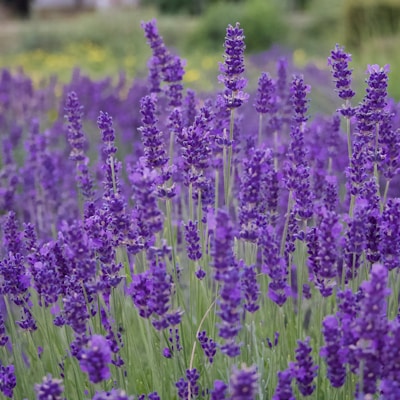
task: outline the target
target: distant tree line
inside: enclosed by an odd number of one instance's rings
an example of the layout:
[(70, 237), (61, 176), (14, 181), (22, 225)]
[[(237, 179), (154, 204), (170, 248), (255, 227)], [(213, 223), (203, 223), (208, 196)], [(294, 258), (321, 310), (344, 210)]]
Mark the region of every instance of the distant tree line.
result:
[(4, 4), (7, 8), (12, 10), (13, 12), (22, 17), (28, 17), (30, 13), (30, 11), (32, 0), (0, 0), (2, 4)]
[(237, 3), (245, 0), (149, 0), (148, 2), (153, 4), (157, 6), (160, 11), (164, 13), (180, 13), (201, 14), (206, 8), (209, 5), (220, 2), (226, 2)]

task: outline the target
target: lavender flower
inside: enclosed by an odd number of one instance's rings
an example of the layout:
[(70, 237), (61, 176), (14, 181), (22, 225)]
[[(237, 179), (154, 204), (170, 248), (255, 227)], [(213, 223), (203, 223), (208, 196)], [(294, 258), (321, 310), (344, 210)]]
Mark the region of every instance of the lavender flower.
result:
[(18, 227), (16, 215), (14, 211), (10, 211), (7, 215), (5, 219), (4, 226), (3, 242), (5, 249), (8, 249), (6, 254), (10, 252), (14, 254), (23, 253), (23, 245), (21, 235), (19, 232)]
[(294, 122), (300, 125), (304, 124), (308, 120), (308, 116), (306, 114), (308, 109), (307, 105), (309, 101), (306, 97), (311, 90), (310, 86), (305, 84), (302, 76), (294, 76), (290, 88), (292, 105), (294, 110), (293, 121)]
[(242, 309), (241, 305), (242, 299), (242, 295), (239, 278), (239, 271), (233, 264), (225, 273), (223, 278), (224, 280), (220, 292), (220, 298), (218, 302), (219, 308), (217, 314), (220, 318), (222, 322), (217, 325), (219, 329), (219, 336), (225, 340), (225, 342), (221, 347), (221, 352), (231, 357), (235, 357), (240, 354), (240, 345), (236, 342), (236, 338), (241, 328), (241, 315)]
[(278, 240), (274, 229), (272, 226), (268, 225), (262, 229), (260, 236), (260, 243), (263, 257), (262, 272), (268, 275), (271, 279), (269, 286), (268, 295), (272, 301), (274, 301), (278, 306), (282, 306), (286, 302), (287, 298), (290, 293), (290, 287), (288, 283), (288, 269), (284, 258), (280, 256)]
[[(210, 127), (213, 116), (209, 104), (205, 104), (201, 109), (199, 115), (195, 117), (194, 124), (183, 130), (183, 140), (181, 141), (182, 149), (182, 156), (184, 169), (185, 173), (184, 178), (184, 182), (186, 186), (192, 185), (194, 189), (192, 195), (194, 200), (198, 199), (200, 194), (203, 205), (209, 205), (209, 200), (205, 194), (210, 183), (210, 179), (207, 175), (207, 170), (210, 165), (211, 148), (209, 143), (210, 141)], [(212, 201), (214, 200), (212, 195), (211, 197)]]
[(149, 307), (155, 315), (155, 317), (152, 322), (154, 327), (158, 330), (166, 329), (168, 326), (166, 315), (169, 309), (170, 303), (170, 299), (172, 288), (172, 277), (167, 273), (165, 264), (161, 262), (153, 262), (151, 266), (152, 282), (152, 293), (148, 305)]
[(184, 100), (183, 108), (184, 116), (183, 122), (185, 127), (187, 127), (191, 126), (194, 122), (197, 113), (196, 106), (197, 103), (196, 98), (196, 93), (195, 91), (191, 89), (187, 89), (186, 96)]
[(102, 133), (102, 144), (103, 142), (102, 151), (103, 159), (105, 160), (110, 157), (112, 157), (116, 154), (117, 150), (114, 143), (115, 141), (115, 131), (113, 127), (113, 120), (111, 116), (106, 112), (100, 112), (97, 122), (98, 126)]
[(205, 355), (207, 358), (210, 364), (212, 364), (213, 363), (215, 354), (216, 354), (217, 346), (216, 342), (211, 338), (207, 337), (207, 335), (206, 331), (200, 331), (197, 337), (200, 343)]
[(80, 361), (80, 366), (83, 372), (87, 373), (91, 382), (94, 383), (98, 383), (111, 377), (111, 373), (108, 365), (111, 363), (111, 350), (108, 342), (102, 335), (93, 335), (88, 344), (88, 348), (84, 349)]
[(245, 70), (243, 53), (245, 49), (243, 30), (240, 28), (240, 24), (236, 23), (235, 27), (228, 25), (224, 44), (225, 50), (224, 63), (220, 63), (219, 69), (222, 74), (219, 76), (219, 80), (224, 83), (225, 89), (224, 96), (227, 109), (230, 109), (238, 108), (247, 100), (248, 96), (243, 90), (247, 83), (247, 79), (241, 76)]
[(134, 396), (128, 396), (123, 390), (119, 389), (112, 389), (111, 391), (107, 392), (97, 392), (92, 399), (93, 400), (134, 400)]
[(139, 314), (142, 318), (148, 318), (152, 315), (153, 310), (150, 303), (150, 299), (152, 294), (153, 288), (153, 282), (151, 278), (150, 271), (145, 271), (142, 273), (133, 275), (131, 284), (129, 288), (128, 292), (132, 297), (133, 302), (135, 306), (138, 310)]
[(354, 115), (355, 110), (351, 107), (350, 102), (351, 98), (354, 97), (355, 93), (351, 88), (351, 80), (352, 70), (348, 68), (348, 63), (352, 60), (351, 55), (344, 52), (344, 48), (336, 44), (335, 49), (331, 51), (331, 57), (328, 58), (328, 64), (332, 69), (332, 73), (334, 80), (336, 84), (336, 89), (340, 98), (345, 100), (345, 104), (338, 111), (344, 116), (348, 118)]
[(183, 400), (188, 399), (189, 395), (188, 387), (188, 383), (185, 379), (181, 377), (175, 384), (176, 387), (178, 391), (178, 398)]
[(213, 259), (214, 275), (216, 280), (220, 282), (223, 281), (226, 273), (235, 263), (233, 248), (234, 230), (233, 225), (226, 211), (219, 209), (216, 216), (216, 227), (214, 237), (214, 242), (211, 251), (211, 255)]
[(86, 333), (86, 324), (90, 317), (87, 310), (87, 306), (84, 295), (82, 291), (74, 292), (64, 297), (63, 300), (64, 308), (62, 316), (66, 324), (70, 326), (76, 333), (81, 334)]
[(297, 400), (294, 396), (291, 384), (294, 377), (293, 372), (290, 368), (283, 371), (278, 371), (278, 384), (276, 388), (275, 393), (272, 398), (272, 400)]
[(152, 50), (152, 58), (150, 59), (149, 66), (150, 72), (149, 79), (151, 86), (150, 90), (152, 93), (161, 92), (160, 86), (161, 82), (164, 77), (164, 73), (170, 61), (171, 56), (164, 43), (163, 38), (159, 35), (157, 27), (156, 20), (154, 19), (147, 22), (142, 22), (142, 27), (144, 31), (147, 41)]
[(400, 130), (393, 127), (393, 122), (394, 116), (392, 111), (384, 109), (383, 117), (379, 129), (379, 147), (381, 152), (379, 161), (379, 170), (388, 181), (392, 180), (394, 176), (398, 173), (400, 166), (400, 156), (399, 158), (400, 150)]
[(35, 385), (36, 396), (37, 400), (62, 400), (62, 393), (64, 389), (62, 385), (62, 380), (53, 378), (49, 373), (47, 376), (43, 377), (42, 383)]
[(400, 324), (399, 320), (394, 320), (389, 323), (389, 332), (385, 339), (381, 354), (382, 372), (382, 378), (380, 388), (382, 392), (383, 398), (382, 400), (394, 400), (400, 393), (400, 343), (399, 339), (400, 335)]
[(260, 286), (257, 281), (255, 266), (247, 266), (243, 265), (242, 268), (241, 285), (245, 300), (244, 309), (251, 313), (256, 312), (259, 308), (258, 300), (260, 292)]
[(191, 397), (197, 397), (199, 394), (199, 387), (197, 382), (200, 377), (200, 375), (196, 368), (192, 369), (187, 369), (186, 372), (186, 377), (188, 381), (188, 391), (190, 391)]
[(361, 255), (366, 246), (366, 233), (365, 228), (367, 224), (366, 218), (367, 216), (367, 204), (365, 200), (358, 200), (355, 205), (354, 216), (349, 222), (347, 232), (345, 233), (344, 254), (344, 270), (347, 279), (354, 279), (357, 275), (361, 261)]
[(164, 81), (168, 83), (168, 85), (165, 93), (168, 99), (168, 103), (170, 107), (180, 107), (182, 104), (182, 99), (183, 95), (182, 93), (183, 89), (182, 80), (184, 73), (184, 62), (177, 56), (173, 56), (169, 61), (167, 65), (164, 70)]
[(254, 106), (259, 113), (265, 114), (269, 113), (273, 114), (276, 110), (275, 88), (276, 84), (267, 72), (263, 72), (260, 77), (258, 83), (258, 89), (256, 98)]
[(156, 117), (156, 96), (146, 96), (141, 100), (140, 107), (142, 118), (142, 127), (138, 129), (142, 135), (142, 139), (147, 166), (152, 169), (160, 168), (166, 165), (168, 161), (162, 132), (158, 129), (157, 124), (158, 121)]
[(378, 244), (379, 254), (382, 262), (389, 271), (399, 267), (400, 263), (399, 261), (400, 255), (400, 227), (398, 222), (400, 218), (400, 199), (389, 199), (381, 216), (380, 221), (380, 240)]
[(226, 399), (226, 392), (228, 388), (228, 387), (225, 382), (219, 380), (215, 380), (217, 381), (214, 381), (214, 386), (212, 391), (211, 392), (211, 399), (209, 400), (222, 400)]
[(337, 317), (331, 315), (324, 318), (322, 331), (325, 342), (325, 346), (321, 347), (320, 353), (321, 357), (325, 359), (327, 366), (327, 376), (332, 386), (337, 388), (344, 385), (346, 378), (346, 369), (343, 361), (343, 352), (341, 349), (341, 332)]
[(313, 384), (314, 379), (317, 375), (318, 366), (313, 364), (313, 360), (311, 356), (312, 349), (309, 343), (310, 339), (309, 337), (304, 341), (298, 341), (298, 346), (296, 350), (296, 362), (294, 365), (294, 373), (299, 390), (303, 396), (310, 396), (314, 392), (315, 388), (315, 384)]
[(355, 328), (357, 312), (359, 311), (359, 297), (349, 289), (345, 289), (344, 291), (339, 291), (337, 295), (338, 303), (338, 310), (336, 315), (341, 327), (340, 338), (340, 345), (341, 347), (339, 355), (339, 361), (342, 363), (348, 363), (352, 372), (356, 373), (358, 366), (358, 361), (356, 353), (356, 345), (358, 340), (358, 336)]
[(242, 365), (240, 369), (234, 368), (230, 377), (231, 397), (229, 397), (233, 400), (254, 400), (256, 396), (257, 391), (257, 387), (258, 377), (256, 366), (246, 367), (246, 365)]
[(0, 390), (6, 397), (13, 398), (13, 391), (16, 386), (17, 383), (13, 365), (11, 364), (7, 366), (1, 365), (0, 368)]
[(158, 180), (157, 172), (145, 166), (145, 160), (141, 158), (136, 165), (129, 168), (129, 180), (133, 189), (133, 195), (132, 197), (135, 202), (135, 208), (132, 216), (136, 219), (137, 231), (138, 235), (143, 239), (145, 247), (149, 247), (152, 242), (153, 242), (154, 234), (163, 229), (163, 216), (157, 205), (156, 188)]
[(309, 87), (305, 85), (302, 77), (294, 77), (291, 87), (292, 97), (292, 102), (294, 109), (294, 113), (290, 133), (291, 139), (287, 161), (285, 167), (285, 182), (287, 189), (293, 193), (293, 197), (295, 201), (295, 209), (301, 218), (307, 219), (311, 217), (313, 213), (313, 208), (312, 204), (313, 196), (310, 187), (310, 169), (307, 157), (307, 153), (304, 142), (304, 135), (305, 123), (309, 117), (306, 116), (307, 108), (307, 103), (306, 96), (309, 91)]
[(388, 330), (388, 325), (386, 317), (386, 297), (391, 293), (387, 287), (388, 271), (382, 264), (373, 264), (371, 271), (370, 280), (362, 283), (361, 287), (364, 293), (364, 297), (360, 306), (360, 314), (356, 321), (356, 330), (358, 339), (357, 346), (357, 354), (359, 362), (363, 364), (363, 394), (375, 395), (377, 388), (377, 383), (382, 375), (382, 368), (380, 362), (380, 357), (384, 344)]
[(243, 161), (243, 169), (239, 197), (240, 201), (239, 218), (241, 228), (240, 233), (240, 237), (247, 241), (256, 242), (260, 235), (259, 230), (267, 220), (265, 219), (273, 220), (273, 215), (276, 209), (277, 196), (274, 176), (272, 152), (270, 150), (258, 149), (252, 149), (250, 152), (250, 157)]
[(71, 147), (70, 159), (79, 163), (83, 161), (86, 158), (85, 153), (86, 140), (82, 129), (83, 106), (79, 102), (78, 97), (76, 93), (72, 91), (68, 94), (65, 107), (66, 114), (65, 117), (68, 121), (68, 135), (67, 137)]
[(310, 273), (310, 281), (314, 282), (316, 286), (324, 297), (330, 296), (336, 283), (334, 279), (338, 277), (338, 270), (337, 268), (339, 260), (337, 255), (339, 251), (338, 246), (339, 237), (341, 230), (341, 226), (339, 222), (338, 217), (335, 212), (329, 211), (322, 207), (318, 212), (318, 226), (311, 229), (307, 235), (308, 241), (308, 265)]
[(198, 229), (198, 222), (189, 221), (187, 225), (185, 225), (185, 237), (187, 244), (187, 250), (188, 258), (194, 261), (199, 260), (202, 256), (200, 243), (200, 239)]

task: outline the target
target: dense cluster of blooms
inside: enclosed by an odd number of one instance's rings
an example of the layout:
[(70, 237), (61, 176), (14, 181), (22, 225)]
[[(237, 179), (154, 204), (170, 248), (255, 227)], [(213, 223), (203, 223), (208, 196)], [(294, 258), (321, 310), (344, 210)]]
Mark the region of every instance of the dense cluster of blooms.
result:
[(183, 86), (184, 62), (166, 47), (154, 20), (141, 25), (152, 52), (148, 79), (126, 82), (122, 75), (116, 84), (112, 79), (93, 81), (76, 70), (58, 102), (56, 81), (36, 89), (27, 75), (3, 70), (0, 74), (0, 391), (5, 398), (124, 400), (195, 399), (284, 400), (314, 396), (319, 399), (342, 398), (393, 400), (400, 398), (400, 271), (400, 105), (387, 97), (388, 67), (368, 66), (366, 93), (359, 105), (350, 104), (355, 93), (351, 87), (350, 55), (338, 44), (328, 59), (338, 96), (345, 103), (331, 115), (311, 115), (308, 107), (314, 96), (307, 71), (296, 71), (286, 58), (277, 59), (276, 72), (261, 71), (257, 91), (246, 93), (245, 36), (239, 23), (227, 27), (219, 79), (223, 86), (217, 93), (199, 94)]

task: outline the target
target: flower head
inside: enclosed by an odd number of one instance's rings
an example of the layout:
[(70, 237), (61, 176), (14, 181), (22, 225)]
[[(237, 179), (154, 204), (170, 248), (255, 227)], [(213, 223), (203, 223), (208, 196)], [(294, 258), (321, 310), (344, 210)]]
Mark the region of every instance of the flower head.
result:
[(232, 109), (240, 107), (248, 98), (248, 95), (242, 91), (247, 83), (247, 79), (241, 76), (245, 70), (244, 61), (244, 53), (245, 47), (243, 29), (240, 28), (240, 24), (236, 23), (235, 27), (228, 25), (224, 44), (225, 50), (224, 63), (220, 63), (220, 72), (223, 73), (219, 76), (219, 80), (225, 84), (225, 91), (224, 96), (227, 109)]
[(84, 349), (81, 355), (80, 366), (83, 372), (87, 373), (91, 382), (94, 383), (98, 383), (111, 377), (111, 373), (108, 365), (111, 363), (111, 350), (108, 342), (102, 335), (93, 335), (88, 343), (88, 347)]
[(37, 400), (62, 400), (62, 393), (63, 391), (62, 380), (53, 378), (49, 373), (47, 376), (43, 377), (42, 383), (35, 385), (36, 396)]
[(254, 400), (258, 389), (257, 385), (258, 379), (258, 375), (257, 370), (255, 366), (247, 367), (243, 364), (241, 368), (242, 369), (234, 368), (230, 378), (231, 394), (231, 400)]

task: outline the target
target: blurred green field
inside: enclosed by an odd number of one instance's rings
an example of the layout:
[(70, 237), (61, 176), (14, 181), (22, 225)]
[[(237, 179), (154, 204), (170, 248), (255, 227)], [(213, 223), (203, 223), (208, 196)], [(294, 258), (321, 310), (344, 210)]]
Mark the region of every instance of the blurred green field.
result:
[[(293, 1), (261, 0), (250, 0), (234, 3), (215, 3), (200, 16), (184, 14), (160, 14), (156, 7), (139, 7), (100, 12), (83, 13), (72, 15), (59, 15), (45, 18), (35, 15), (25, 21), (15, 19), (0, 23), (0, 67), (16, 68), (21, 67), (31, 76), (36, 84), (56, 74), (62, 83), (68, 81), (74, 68), (79, 66), (83, 72), (97, 78), (111, 75), (117, 77), (119, 71), (124, 70), (129, 77), (146, 75), (146, 63), (150, 54), (140, 26), (140, 21), (157, 18), (159, 29), (167, 45), (187, 61), (185, 81), (195, 88), (210, 89), (215, 88), (218, 71), (218, 62), (222, 60), (222, 44), (227, 23), (241, 22), (245, 32), (248, 45), (248, 54), (260, 52), (275, 44), (286, 48), (292, 53), (295, 64), (302, 67), (310, 63), (326, 70), (326, 60), (331, 50), (337, 42), (346, 45), (346, 50), (353, 54), (353, 65), (356, 83), (362, 87), (367, 64), (391, 64), (389, 91), (392, 96), (400, 100), (400, 66), (400, 54), (397, 50), (400, 44), (400, 34), (386, 29), (383, 33), (368, 20), (367, 28), (357, 33), (358, 42), (351, 40), (354, 35), (348, 28), (349, 3), (356, 11), (355, 4), (366, 0), (308, 0), (302, 10), (291, 7)], [(395, 0), (375, 0), (389, 2)]]

